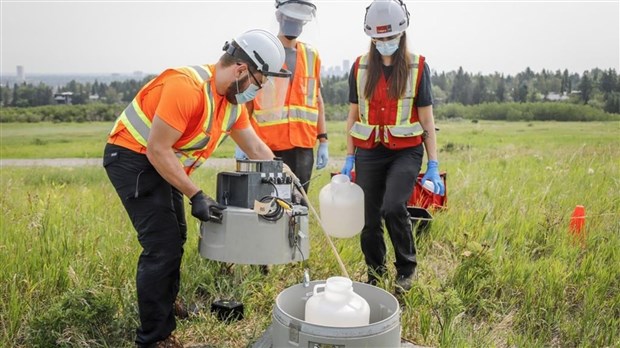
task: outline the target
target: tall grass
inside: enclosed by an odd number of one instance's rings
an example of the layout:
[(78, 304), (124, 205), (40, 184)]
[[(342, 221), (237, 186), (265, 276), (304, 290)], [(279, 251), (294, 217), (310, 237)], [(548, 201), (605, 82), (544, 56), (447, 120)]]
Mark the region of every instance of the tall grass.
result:
[[(447, 171), (448, 209), (435, 212), (429, 232), (418, 237), (419, 278), (410, 293), (399, 298), (402, 304), (402, 337), (423, 346), (554, 346), (561, 347), (620, 346), (620, 152), (617, 123), (544, 123), (462, 122), (439, 124), (440, 168)], [(0, 251), (0, 346), (131, 347), (137, 318), (134, 278), (139, 248), (133, 228), (102, 168), (2, 168), (0, 173), (2, 213)], [(265, 277), (254, 266), (227, 266), (200, 258), (197, 249), (199, 232), (197, 221), (188, 214), (189, 229), (182, 269), (181, 297), (198, 309), (198, 314), (179, 322), (177, 333), (184, 342), (206, 343), (218, 347), (243, 347), (259, 338), (268, 325), (275, 297), (284, 289), (302, 281), (303, 267), (299, 264), (277, 266)], [(313, 279), (323, 279), (340, 273), (338, 265), (315, 221), (311, 217), (311, 256), (307, 264)], [(365, 266), (357, 238), (334, 241), (353, 280), (365, 280)], [(245, 320), (224, 324), (209, 313), (210, 303), (219, 298), (233, 298), (245, 304)], [(586, 237), (583, 245), (568, 232), (569, 216), (577, 203), (586, 206)], [(207, 193), (214, 193), (216, 169), (201, 169), (192, 177)], [(310, 198), (318, 209), (318, 190), (330, 180), (327, 172), (340, 169), (333, 163), (312, 182)], [(330, 153), (340, 155), (344, 136), (341, 124), (330, 124)], [(379, 284), (393, 292), (393, 274)], [(393, 257), (390, 249), (387, 263), (392, 267)]]

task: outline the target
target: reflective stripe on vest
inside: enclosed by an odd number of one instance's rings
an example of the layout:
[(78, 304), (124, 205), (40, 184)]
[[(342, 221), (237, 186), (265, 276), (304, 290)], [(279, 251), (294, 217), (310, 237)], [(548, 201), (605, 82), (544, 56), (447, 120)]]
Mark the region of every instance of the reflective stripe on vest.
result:
[[(300, 43), (300, 47), (302, 51), (301, 54), (304, 64), (306, 68), (306, 76), (311, 77), (316, 77), (314, 75), (317, 58), (313, 49), (308, 48), (304, 43)], [(316, 100), (317, 96), (315, 90), (316, 79), (308, 79), (306, 89), (308, 92), (306, 98), (306, 106), (311, 106), (316, 105)]]
[[(201, 165), (206, 160), (204, 153), (211, 139), (211, 133), (214, 117), (214, 100), (211, 89), (210, 82), (212, 74), (210, 70), (206, 67), (200, 66), (187, 66), (173, 69), (189, 76), (202, 85), (203, 85), (205, 96), (205, 106), (203, 115), (204, 121), (202, 127), (203, 131), (198, 134), (180, 147), (174, 149), (176, 155), (188, 174)], [(134, 99), (121, 114), (117, 120), (114, 129), (118, 123), (122, 121), (125, 126), (139, 144), (146, 147), (152, 123), (145, 113), (141, 110), (136, 99)], [(226, 102), (225, 115), (222, 124), (222, 134), (213, 149), (217, 148), (227, 137), (226, 133), (230, 130), (237, 120), (242, 110), (238, 105)]]
[(274, 115), (274, 110), (267, 109), (263, 110), (255, 107), (254, 114), (256, 120), (259, 126), (283, 124), (290, 122), (301, 122), (316, 126), (318, 118), (318, 113), (317, 100), (318, 96), (316, 82), (316, 76), (315, 71), (318, 58), (314, 50), (303, 43), (298, 42), (299, 57), (302, 59), (297, 61), (297, 69), (304, 69), (307, 79), (303, 82), (306, 83), (305, 89), (307, 92), (304, 97), (305, 101), (301, 101), (306, 105), (298, 105), (294, 103), (289, 103), (283, 107), (281, 115)]
[[(410, 54), (409, 75), (404, 96), (398, 100), (397, 109), (396, 120), (394, 125), (384, 125), (394, 137), (403, 137), (418, 136), (423, 133), (423, 129), (419, 122), (410, 123), (410, 119), (413, 111), (419, 71), (419, 66), (420, 56)], [(360, 121), (353, 124), (350, 133), (353, 137), (363, 140), (367, 140), (374, 130), (378, 130), (378, 125), (371, 125), (368, 120), (369, 100), (365, 98), (364, 90), (366, 85), (368, 64), (367, 65), (368, 55), (362, 55), (359, 61), (356, 76), (359, 112), (359, 117)], [(389, 139), (388, 132), (384, 132), (384, 141), (388, 143)], [(379, 141), (380, 133), (375, 131), (375, 142)]]

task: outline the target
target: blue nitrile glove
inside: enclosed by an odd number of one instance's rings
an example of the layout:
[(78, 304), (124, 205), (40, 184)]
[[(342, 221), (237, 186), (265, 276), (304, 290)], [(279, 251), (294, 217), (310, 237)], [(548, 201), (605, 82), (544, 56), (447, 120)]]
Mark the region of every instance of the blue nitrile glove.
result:
[(327, 164), (329, 159), (328, 144), (327, 142), (321, 142), (318, 147), (317, 154), (317, 158), (316, 169), (323, 169)]
[(341, 171), (341, 174), (347, 175), (352, 181), (352, 177), (351, 173), (353, 169), (355, 160), (355, 155), (347, 155), (345, 161), (345, 163)]
[(429, 160), (427, 164), (427, 170), (421, 181), (423, 185), (427, 180), (432, 182), (434, 185), (434, 193), (439, 194), (443, 196), (445, 192), (445, 188), (444, 187), (443, 182), (439, 174), (438, 167), (438, 161), (434, 160)]
[(248, 159), (248, 156), (242, 151), (238, 145), (236, 145), (235, 148), (235, 153), (234, 155), (235, 159), (242, 160)]

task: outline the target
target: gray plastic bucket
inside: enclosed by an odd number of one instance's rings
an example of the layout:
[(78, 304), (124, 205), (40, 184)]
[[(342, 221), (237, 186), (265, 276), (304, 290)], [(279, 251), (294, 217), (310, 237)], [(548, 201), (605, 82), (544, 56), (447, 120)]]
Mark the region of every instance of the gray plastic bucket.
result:
[(300, 284), (287, 288), (277, 296), (273, 311), (273, 322), (269, 329), (271, 336), (270, 346), (275, 348), (286, 347), (321, 348), (319, 347), (341, 348), (366, 347), (370, 348), (387, 347), (393, 348), (401, 346), (400, 308), (397, 299), (391, 294), (380, 288), (359, 282), (353, 282), (353, 288), (355, 292), (366, 300), (370, 307), (370, 324), (366, 326), (350, 327), (327, 327), (304, 322), (306, 300), (311, 296), (314, 286), (318, 284), (325, 284), (324, 280), (310, 282), (309, 288)]

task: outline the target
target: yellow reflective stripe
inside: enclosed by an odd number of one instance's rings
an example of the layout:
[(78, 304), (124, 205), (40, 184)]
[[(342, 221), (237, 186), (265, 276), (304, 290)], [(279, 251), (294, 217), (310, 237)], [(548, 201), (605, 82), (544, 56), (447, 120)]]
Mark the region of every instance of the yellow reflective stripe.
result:
[[(368, 140), (370, 136), (372, 133), (372, 131), (376, 129), (376, 126), (370, 126), (370, 125), (359, 122), (355, 122), (352, 126), (349, 132), (352, 136), (361, 140)], [(375, 142), (377, 139), (375, 135), (375, 137)]]
[(316, 105), (316, 103), (317, 93), (315, 93), (316, 85), (316, 78), (312, 77), (309, 77), (306, 79), (307, 83), (307, 87), (306, 87), (308, 92), (306, 98), (306, 105), (310, 105), (312, 106)]
[(199, 150), (203, 149), (208, 145), (210, 138), (210, 136), (197, 136), (190, 142), (184, 145), (181, 149), (182, 150), (186, 151)]
[(226, 132), (225, 131), (229, 128), (226, 128), (228, 125), (230, 119), (231, 113), (230, 103), (226, 108), (224, 118), (222, 121), (222, 131)]
[[(180, 164), (184, 169), (188, 175), (195, 169), (201, 166), (206, 160), (206, 158), (200, 156), (194, 155), (188, 155), (182, 152), (176, 152), (175, 154), (179, 160)], [(193, 152), (193, 154), (200, 153), (198, 152)]]
[(145, 146), (149, 137), (151, 125), (152, 123), (140, 108), (136, 99), (134, 99), (125, 109), (121, 114), (119, 118), (128, 130), (140, 145)]
[(282, 124), (286, 124), (290, 121), (286, 118), (277, 120), (269, 121), (265, 121), (259, 122), (260, 126), (270, 126)]
[(364, 93), (364, 86), (366, 85), (367, 73), (367, 55), (363, 55), (360, 59), (358, 64), (357, 77), (357, 86), (359, 118), (362, 123), (368, 123), (367, 114), (368, 109), (369, 111), (369, 101), (365, 98)]
[(235, 104), (229, 103), (228, 104), (225, 112), (225, 116), (222, 122), (222, 132), (216, 144), (216, 149), (228, 136), (227, 132), (233, 127), (239, 116), (241, 114), (242, 108)]
[(314, 53), (311, 48), (306, 45), (303, 43), (299, 43), (300, 48), (302, 52), (305, 62), (306, 72), (306, 76), (313, 76), (314, 74), (314, 70), (315, 58)]
[[(304, 45), (300, 43), (300, 47), (301, 49), (299, 51), (301, 55), (302, 59), (303, 66), (308, 67), (308, 63), (307, 52)], [(308, 76), (310, 75), (305, 75)], [(307, 71), (306, 72), (307, 74)]]
[(422, 134), (424, 130), (419, 122), (415, 122), (410, 124), (404, 125), (400, 125), (386, 126), (391, 134), (396, 137), (408, 137), (420, 135)]
[(266, 123), (279, 122), (285, 123), (289, 121), (287, 121), (288, 107), (284, 106), (284, 107), (271, 108), (267, 109), (254, 109), (253, 116), (256, 122), (261, 125)]
[(406, 98), (399, 99), (398, 102), (397, 107), (396, 124), (408, 124), (409, 122), (409, 117), (411, 114), (413, 100), (414, 99), (405, 97)]
[(254, 117), (256, 121), (260, 126), (282, 124), (289, 122), (303, 122), (312, 125), (316, 125), (318, 118), (318, 109), (311, 108), (306, 106), (290, 105), (282, 110), (283, 115), (288, 115), (288, 117), (277, 118), (273, 117), (269, 118), (264, 116), (274, 114), (268, 110), (255, 110)]
[(206, 118), (203, 124), (203, 134), (199, 134), (184, 145), (181, 149), (187, 151), (204, 149), (208, 144), (210, 137), (211, 129), (213, 120), (212, 109), (211, 90), (208, 81), (204, 86), (205, 90), (205, 112)]
[(189, 74), (197, 81), (201, 84), (207, 81), (211, 78), (211, 73), (207, 68), (197, 65), (193, 66), (187, 66), (176, 68), (176, 70), (182, 71), (188, 74)]
[(108, 135), (112, 135), (117, 129), (120, 123), (121, 123), (122, 115), (122, 113), (115, 121), (115, 122), (111, 130)]
[(316, 124), (318, 120), (318, 110), (305, 107), (297, 106), (291, 106), (289, 110), (289, 121), (302, 120), (311, 124)]
[(417, 84), (419, 72), (419, 66), (420, 56), (418, 55), (413, 55), (413, 65), (411, 68), (411, 77), (412, 81), (411, 82), (412, 94), (412, 98), (416, 98)]
[(301, 49), (303, 58), (305, 62), (307, 80), (306, 78), (306, 88), (307, 92), (306, 99), (306, 105), (315, 106), (317, 101), (316, 84), (315, 68), (317, 63), (318, 57), (313, 48), (310, 47), (300, 42), (300, 49)]
[[(234, 125), (234, 124), (237, 120), (241, 110), (237, 105), (229, 103), (227, 107), (227, 115), (225, 120), (227, 120), (226, 125), (226, 129), (223, 130), (225, 131), (229, 131)], [(224, 125), (224, 123), (221, 124)]]
[(205, 90), (205, 113), (207, 118), (204, 125), (203, 123), (203, 127), (206, 134), (210, 134), (211, 129), (212, 125), (213, 115), (213, 106), (214, 100), (213, 102), (212, 92), (210, 87), (210, 83), (207, 82), (204, 86)]
[(199, 76), (199, 80), (203, 83), (206, 81), (210, 80), (211, 76), (211, 71), (207, 68), (203, 66), (199, 65), (195, 65), (197, 66), (190, 66), (189, 68), (193, 70)]
[(412, 63), (409, 66), (409, 79), (406, 92), (403, 98), (399, 99), (397, 113), (398, 111), (396, 122), (396, 124), (404, 125), (409, 124), (409, 119), (412, 112), (412, 108), (414, 107), (414, 101), (418, 75), (419, 55), (409, 55), (410, 59)]
[(292, 120), (289, 120), (291, 124), (292, 123), (304, 123), (310, 126), (316, 126), (316, 124), (318, 123), (303, 119), (296, 119)]
[(180, 148), (178, 149), (181, 150), (186, 151), (195, 150), (197, 149), (195, 145), (204, 139), (200, 136), (196, 136), (187, 143)]
[(216, 148), (220, 146), (220, 145), (228, 136), (228, 134), (224, 133), (222, 133), (219, 138), (217, 143)]
[(190, 75), (191, 78), (201, 83), (203, 82), (203, 81), (199, 74), (193, 69), (189, 67), (178, 67), (174, 69), (181, 72), (182, 72), (185, 74)]

